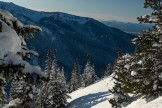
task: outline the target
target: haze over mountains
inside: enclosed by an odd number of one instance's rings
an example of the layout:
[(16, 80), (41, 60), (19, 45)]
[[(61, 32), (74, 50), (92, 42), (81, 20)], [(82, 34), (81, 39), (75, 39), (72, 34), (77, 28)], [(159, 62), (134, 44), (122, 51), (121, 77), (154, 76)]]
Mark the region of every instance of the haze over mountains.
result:
[(151, 23), (149, 26), (149, 24), (145, 24), (135, 23), (127, 22), (113, 21), (100, 21), (103, 23), (108, 26), (117, 28), (128, 33), (136, 35), (140, 35), (143, 31), (153, 28), (152, 27)]
[(131, 42), (132, 39), (137, 36), (130, 34), (126, 33), (118, 29), (111, 27), (109, 27), (96, 20), (91, 18), (81, 17), (64, 13), (58, 12), (40, 12), (32, 10), (16, 5), (12, 3), (0, 2), (0, 9), (8, 10), (9, 11), (16, 17), (21, 21), (26, 24), (32, 24), (37, 25), (41, 27), (43, 31), (40, 33), (34, 38), (27, 41), (29, 48), (35, 49), (40, 54), (39, 58), (32, 61), (30, 61), (34, 64), (38, 64), (37, 63), (42, 67), (44, 67), (44, 63), (46, 56), (48, 47), (50, 46), (52, 50), (55, 48), (57, 49), (57, 56), (59, 64), (64, 67), (67, 75), (69, 76), (76, 58), (79, 58), (81, 66), (81, 70), (83, 73), (83, 69), (86, 62), (87, 56), (86, 58), (87, 52), (90, 53), (92, 63), (94, 63), (97, 75), (101, 76), (108, 63), (113, 63), (119, 46), (123, 48), (123, 52), (126, 53), (131, 53), (133, 52), (135, 47)]

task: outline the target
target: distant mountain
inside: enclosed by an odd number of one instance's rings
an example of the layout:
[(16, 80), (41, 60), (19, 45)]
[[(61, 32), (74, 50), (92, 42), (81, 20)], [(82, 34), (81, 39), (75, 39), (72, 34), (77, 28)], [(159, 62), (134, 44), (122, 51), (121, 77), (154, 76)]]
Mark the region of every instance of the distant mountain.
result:
[(138, 35), (141, 34), (144, 30), (148, 30), (153, 27), (152, 26), (152, 25), (147, 24), (133, 23), (128, 22), (128, 23), (117, 21), (101, 21), (102, 23), (108, 26), (117, 28), (128, 33), (135, 34), (133, 35)]
[(57, 56), (59, 64), (64, 67), (67, 75), (69, 76), (71, 71), (73, 67), (74, 62), (76, 58), (79, 58), (81, 66), (81, 70), (83, 73), (83, 68), (86, 62), (86, 55), (88, 51), (91, 55), (91, 59), (95, 66), (96, 72), (98, 76), (101, 76), (105, 69), (107, 64), (110, 63), (114, 62), (116, 55), (118, 47), (120, 46), (124, 49), (124, 53), (129, 53), (133, 52), (135, 47), (132, 45), (131, 40), (132, 39), (137, 36), (126, 33), (118, 29), (110, 27), (107, 26), (98, 21), (91, 18), (81, 17), (64, 13), (58, 12), (40, 12), (32, 10), (22, 7), (16, 5), (12, 3), (0, 2), (0, 8), (3, 9), (10, 11), (17, 18), (24, 23), (32, 24), (40, 26), (43, 30), (42, 32), (38, 34), (35, 38), (31, 39), (28, 40), (27, 43), (29, 47), (36, 50), (40, 54), (40, 58), (32, 60), (31, 62), (35, 64), (37, 63), (42, 67), (44, 67), (44, 63), (49, 45), (52, 49), (56, 48), (57, 50)]

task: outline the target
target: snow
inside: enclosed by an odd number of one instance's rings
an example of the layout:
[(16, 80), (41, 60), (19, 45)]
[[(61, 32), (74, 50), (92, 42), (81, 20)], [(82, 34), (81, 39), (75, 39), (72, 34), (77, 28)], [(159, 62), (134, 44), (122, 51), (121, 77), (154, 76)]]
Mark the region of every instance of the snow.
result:
[(131, 76), (133, 76), (137, 75), (137, 72), (133, 71), (131, 72)]
[(23, 7), (18, 6), (12, 3), (1, 2), (0, 0), (0, 7), (4, 9), (4, 10), (8, 10), (16, 13), (18, 12), (22, 13), (24, 17), (27, 17), (36, 22), (38, 22), (43, 18), (48, 17), (52, 17), (57, 19), (57, 18), (61, 19), (66, 22), (71, 21), (75, 21), (81, 24), (84, 24), (88, 21), (90, 20), (87, 18), (81, 17), (81, 18), (77, 16), (72, 15), (60, 12), (41, 12), (28, 9), (27, 9)]
[(156, 90), (157, 88), (157, 84), (154, 84), (153, 86), (153, 90)]
[(84, 24), (86, 23), (90, 20), (87, 18), (77, 16), (64, 13), (60, 13), (62, 12), (58, 13), (53, 13), (52, 17), (56, 19), (61, 19), (65, 22), (70, 21), (79, 22), (77, 23)]
[(161, 45), (157, 43), (155, 43), (151, 46), (156, 47), (161, 47)]
[(0, 21), (2, 24), (2, 32), (0, 32), (0, 59), (3, 59), (5, 55), (11, 52), (16, 53), (21, 51), (21, 41), (16, 32), (5, 23), (1, 20)]
[[(24, 25), (14, 17), (12, 15), (10, 12), (2, 10), (0, 10), (0, 13), (1, 19), (5, 19), (5, 22), (1, 20), (0, 21), (1, 28), (0, 37), (0, 64), (19, 64), (24, 65), (25, 68), (22, 71), (25, 73), (38, 73), (36, 74), (46, 77), (48, 76), (42, 72), (39, 66), (33, 66), (28, 63), (28, 62), (23, 60), (21, 55), (17, 54), (19, 53), (23, 55), (28, 54), (33, 54), (37, 56), (39, 56), (40, 55), (36, 52), (31, 50), (28, 50), (25, 46), (26, 44), (23, 38), (17, 34), (15, 30), (13, 28), (13, 21), (16, 21), (18, 25), (18, 27), (23, 27), (31, 29), (35, 29), (41, 31), (41, 30), (42, 29), (37, 26), (28, 25)], [(27, 50), (24, 50), (25, 49)]]
[(9, 108), (9, 106), (7, 105), (3, 105), (5, 106), (0, 106), (0, 108)]
[(34, 28), (40, 30), (38, 31), (42, 31), (42, 30), (39, 26), (29, 25), (24, 25), (23, 27), (31, 29)]
[(146, 104), (141, 106), (140, 108), (162, 108), (162, 97), (160, 97)]
[(124, 66), (124, 68), (129, 69), (130, 69), (130, 64), (129, 66), (128, 64)]
[(136, 64), (142, 65), (143, 61), (142, 60), (138, 60), (140, 61)]
[[(114, 84), (114, 79), (113, 81), (112, 76), (109, 77), (104, 79), (103, 79), (85, 88), (81, 88), (76, 91), (75, 91), (68, 95), (72, 96), (71, 97), (71, 99), (68, 99), (69, 105), (68, 103), (67, 108), (112, 108), (110, 102), (109, 104), (108, 99), (112, 97), (113, 96), (109, 91), (108, 93), (108, 89), (112, 88)], [(152, 101), (148, 102), (146, 100), (143, 96), (137, 96), (133, 98), (132, 97), (132, 102), (125, 107), (123, 108), (162, 108), (162, 97), (160, 97)]]
[(13, 107), (17, 104), (20, 104), (21, 103), (20, 99), (16, 98), (18, 99), (15, 99), (9, 102), (9, 107)]
[(158, 16), (153, 15), (150, 14), (142, 16), (142, 18), (145, 18), (149, 20), (149, 21), (156, 22), (158, 21)]
[[(110, 98), (111, 93), (108, 92), (108, 88), (111, 88), (113, 84), (113, 82), (112, 78), (107, 78), (102, 80), (98, 82), (97, 82), (94, 84), (85, 88), (82, 88), (69, 94), (72, 98), (67, 100), (69, 101), (67, 102), (70, 102), (67, 107), (68, 108), (73, 108), (71, 107), (78, 108), (111, 108), (111, 106), (108, 101), (109, 96)], [(108, 84), (109, 82), (109, 86)]]

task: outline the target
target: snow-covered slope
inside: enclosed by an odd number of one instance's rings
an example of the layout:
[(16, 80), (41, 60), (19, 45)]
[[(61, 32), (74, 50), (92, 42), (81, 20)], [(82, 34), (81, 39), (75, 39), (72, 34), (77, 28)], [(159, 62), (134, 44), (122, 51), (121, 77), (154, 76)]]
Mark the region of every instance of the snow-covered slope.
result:
[(108, 99), (111, 95), (112, 94), (108, 92), (108, 88), (112, 86), (113, 84), (113, 82), (111, 78), (107, 78), (102, 80), (98, 82), (97, 82), (94, 84), (85, 88), (82, 88), (78, 90), (73, 92), (74, 93), (69, 94), (71, 97), (71, 99), (68, 99), (69, 104), (68, 104), (67, 108), (111, 108), (111, 106), (108, 101)]
[[(112, 108), (110, 103), (108, 101), (109, 97), (110, 99), (112, 95), (109, 91), (108, 93), (108, 89), (112, 87), (114, 83), (113, 82), (112, 77), (110, 77), (108, 78), (102, 79), (101, 81), (97, 82), (92, 85), (85, 88), (82, 88), (69, 94), (71, 97), (71, 99), (68, 99), (69, 105), (68, 103), (67, 108)], [(139, 96), (132, 98), (132, 102), (124, 108), (162, 108), (162, 97), (160, 97), (152, 101), (148, 102), (142, 97), (137, 97)]]

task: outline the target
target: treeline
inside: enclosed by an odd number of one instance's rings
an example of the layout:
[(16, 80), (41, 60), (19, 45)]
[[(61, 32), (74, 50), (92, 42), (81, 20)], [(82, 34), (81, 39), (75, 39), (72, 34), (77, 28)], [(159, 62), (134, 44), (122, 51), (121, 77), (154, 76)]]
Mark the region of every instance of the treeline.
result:
[(70, 80), (67, 80), (66, 76), (64, 74), (64, 68), (59, 68), (57, 61), (56, 54), (56, 50), (54, 50), (54, 55), (53, 59), (54, 58), (53, 62), (50, 61), (52, 61), (51, 56), (52, 56), (51, 54), (51, 50), (49, 47), (48, 51), (45, 68), (45, 72), (49, 74), (50, 77), (51, 69), (56, 69), (57, 66), (58, 70), (58, 73), (62, 73), (64, 77), (64, 82), (66, 82), (67, 89), (69, 93), (70, 93), (76, 90), (81, 87), (85, 87), (90, 85), (94, 83), (98, 78), (96, 74), (95, 73), (94, 64), (91, 63), (89, 53), (87, 56), (87, 62), (85, 66), (83, 74), (81, 74), (80, 66), (79, 61), (79, 59), (76, 59), (72, 70)]

